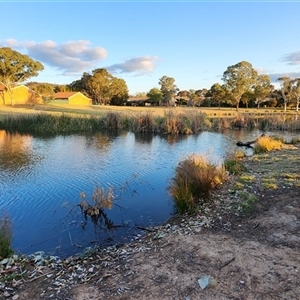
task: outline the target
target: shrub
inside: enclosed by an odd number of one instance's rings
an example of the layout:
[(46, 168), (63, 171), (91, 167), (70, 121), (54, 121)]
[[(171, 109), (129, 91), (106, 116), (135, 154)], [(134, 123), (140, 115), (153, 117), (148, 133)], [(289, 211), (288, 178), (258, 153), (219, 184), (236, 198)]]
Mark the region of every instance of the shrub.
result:
[(205, 157), (193, 154), (191, 155), (185, 160), (179, 163), (176, 169), (176, 173), (169, 188), (171, 194), (176, 204), (179, 213), (183, 213), (187, 211), (192, 212), (200, 205), (210, 202), (210, 198), (209, 198), (211, 190), (222, 184), (226, 179), (226, 172), (223, 165), (219, 166), (211, 162)]
[(255, 145), (254, 152), (256, 153), (260, 153), (267, 152), (275, 150), (279, 150), (282, 148), (283, 144), (280, 140), (269, 137), (270, 136), (263, 136), (259, 137)]
[(2, 213), (0, 217), (0, 259), (6, 258), (13, 253), (13, 251), (11, 247), (12, 237), (12, 225), (10, 217), (8, 216), (3, 212)]

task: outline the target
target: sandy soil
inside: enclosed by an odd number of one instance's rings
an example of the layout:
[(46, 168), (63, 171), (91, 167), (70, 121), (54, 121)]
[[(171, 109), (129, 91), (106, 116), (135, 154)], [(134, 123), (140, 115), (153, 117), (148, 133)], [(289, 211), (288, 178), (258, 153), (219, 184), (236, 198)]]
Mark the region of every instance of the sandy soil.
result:
[[(298, 147), (288, 149), (270, 154), (246, 158), (247, 174), (254, 175), (256, 179), (243, 185), (243, 190), (256, 196), (258, 200), (253, 210), (244, 215), (234, 208), (239, 200), (237, 194), (233, 192), (235, 181), (231, 181), (214, 195), (225, 208), (221, 210), (217, 209), (206, 224), (202, 213), (192, 217), (184, 216), (177, 216), (133, 243), (107, 250), (103, 249), (83, 259), (63, 262), (62, 266), (53, 268), (47, 267), (39, 268), (40, 276), (32, 280), (25, 278), (14, 283), (15, 292), (7, 299), (63, 299), (67, 300), (102, 299), (181, 299), (185, 300), (202, 299), (265, 299), (300, 299), (300, 257), (299, 253), (300, 239), (300, 176), (300, 152)], [(211, 276), (211, 284), (203, 290), (197, 281), (205, 275)], [(264, 183), (267, 179), (275, 181), (277, 188), (268, 189)]]

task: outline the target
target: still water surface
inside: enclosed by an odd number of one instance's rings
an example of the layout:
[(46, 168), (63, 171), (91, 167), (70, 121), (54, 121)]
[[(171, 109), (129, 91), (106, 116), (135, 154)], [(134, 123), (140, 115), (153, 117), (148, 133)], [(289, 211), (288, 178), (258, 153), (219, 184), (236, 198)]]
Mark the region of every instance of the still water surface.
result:
[[(250, 141), (259, 136), (260, 132), (229, 131), (225, 134), (206, 132), (189, 136), (167, 136), (163, 137), (155, 135), (126, 133), (122, 134), (100, 133), (89, 135), (75, 135), (47, 137), (34, 137), (30, 135), (11, 134), (0, 130), (0, 210), (5, 210), (12, 218), (14, 234), (13, 248), (17, 251), (27, 254), (42, 250), (51, 255), (66, 256), (83, 251), (78, 246), (86, 247), (126, 242), (143, 233), (139, 227), (143, 227), (162, 224), (174, 214), (174, 204), (168, 192), (168, 186), (178, 163), (192, 153), (207, 155), (213, 160), (221, 162), (226, 155), (235, 151), (237, 140)], [(86, 223), (77, 204), (81, 201), (80, 193), (84, 192), (88, 201), (97, 187), (109, 188), (110, 186), (114, 188), (116, 206), (110, 210), (105, 210), (107, 219), (115, 225), (114, 230), (108, 230), (104, 218), (95, 225), (88, 219)]]

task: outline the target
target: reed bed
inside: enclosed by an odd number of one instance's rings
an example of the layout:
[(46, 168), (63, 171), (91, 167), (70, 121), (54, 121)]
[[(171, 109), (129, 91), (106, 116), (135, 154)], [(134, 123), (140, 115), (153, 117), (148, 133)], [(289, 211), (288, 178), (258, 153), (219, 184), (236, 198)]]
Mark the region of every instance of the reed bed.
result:
[(65, 113), (59, 114), (55, 113), (24, 114), (20, 115), (8, 114), (0, 119), (0, 129), (30, 133), (52, 133), (56, 134), (103, 130), (101, 129), (125, 130), (135, 132), (145, 132), (167, 134), (194, 134), (199, 132), (212, 130), (217, 131), (234, 128), (251, 130), (255, 129), (266, 130), (275, 130), (300, 131), (300, 120), (297, 115), (290, 115), (282, 113), (273, 114), (271, 113), (262, 117), (251, 116), (248, 114), (240, 114), (234, 117), (217, 117), (211, 118), (205, 113), (198, 110), (183, 111), (169, 110), (162, 115), (151, 113), (153, 112), (142, 112), (126, 114), (125, 112), (111, 111), (97, 115), (93, 114), (71, 114)]

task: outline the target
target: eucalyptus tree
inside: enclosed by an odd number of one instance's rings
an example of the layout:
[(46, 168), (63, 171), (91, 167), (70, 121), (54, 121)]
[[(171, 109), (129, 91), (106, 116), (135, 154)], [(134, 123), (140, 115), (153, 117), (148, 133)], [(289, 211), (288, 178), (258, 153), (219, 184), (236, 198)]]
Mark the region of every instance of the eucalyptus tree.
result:
[(92, 71), (92, 74), (86, 73), (84, 73), (82, 78), (83, 82), (84, 85), (89, 94), (92, 98), (94, 103), (97, 104), (108, 104), (110, 100), (110, 85), (112, 81), (113, 77), (107, 70), (102, 68), (99, 68)]
[(159, 79), (159, 84), (161, 87), (160, 89), (163, 96), (162, 100), (165, 105), (170, 105), (175, 96), (178, 91), (179, 90), (175, 84), (175, 79), (171, 77), (165, 76), (163, 76), (163, 77)]
[(257, 103), (257, 109), (259, 109), (259, 107), (262, 103), (267, 102), (271, 100), (271, 94), (273, 91), (275, 86), (271, 85), (270, 77), (269, 76), (265, 74), (260, 74), (262, 75), (258, 75), (257, 79), (255, 84), (253, 93), (256, 100), (255, 101), (256, 105)]
[(52, 99), (53, 99), (54, 95), (54, 89), (53, 85), (49, 83), (45, 83), (31, 82), (32, 83), (27, 83), (26, 86), (28, 87), (39, 95), (41, 95), (43, 99), (43, 100)]
[(299, 110), (300, 98), (300, 78), (296, 78), (292, 80), (291, 81), (291, 88), (292, 96), (295, 101), (296, 108), (296, 112), (300, 111)]
[(212, 99), (218, 103), (218, 108), (220, 109), (222, 101), (223, 102), (225, 102), (226, 98), (226, 91), (224, 87), (218, 83), (216, 83), (212, 85), (209, 91), (209, 95)]
[(110, 89), (110, 98), (111, 96), (110, 103), (112, 105), (124, 105), (128, 99), (129, 97), (129, 92), (126, 83), (124, 79), (113, 77), (111, 81), (109, 91)]
[(39, 72), (43, 70), (44, 66), (39, 62), (32, 59), (28, 56), (20, 53), (8, 47), (2, 47), (0, 50), (0, 82), (4, 85), (10, 96), (12, 105), (14, 104), (13, 94), (12, 91), (13, 84), (17, 84), (26, 80), (32, 77), (38, 76)]
[(280, 83), (281, 89), (280, 87), (282, 98), (283, 96), (284, 104), (284, 111), (288, 110), (287, 109), (287, 105), (291, 102), (292, 98), (292, 82), (290, 77), (284, 76), (285, 77), (280, 77), (277, 79)]
[(252, 66), (249, 62), (242, 61), (234, 65), (229, 66), (223, 74), (222, 80), (224, 81), (224, 87), (229, 94), (232, 103), (236, 108), (237, 112), (239, 108), (239, 104), (244, 93), (252, 91), (255, 84), (256, 79), (258, 75), (256, 70)]
[(102, 68), (94, 69), (91, 74), (86, 72), (85, 71), (80, 79), (72, 82), (68, 87), (73, 91), (79, 91), (92, 98), (94, 104), (105, 104), (122, 105), (127, 101), (128, 97), (128, 89), (125, 80), (112, 76), (106, 69)]
[(163, 96), (161, 90), (158, 88), (152, 88), (146, 95), (149, 99), (153, 105), (158, 105), (162, 100)]

